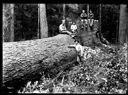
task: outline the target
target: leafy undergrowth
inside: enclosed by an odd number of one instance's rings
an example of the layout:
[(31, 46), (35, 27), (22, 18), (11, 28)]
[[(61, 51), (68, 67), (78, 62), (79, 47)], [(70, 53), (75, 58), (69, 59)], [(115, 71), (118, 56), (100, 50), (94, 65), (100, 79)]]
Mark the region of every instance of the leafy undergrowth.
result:
[(99, 49), (99, 53), (93, 54), (89, 54), (92, 56), (90, 57), (78, 65), (73, 67), (69, 70), (65, 70), (65, 71), (59, 73), (55, 78), (45, 77), (45, 75), (44, 74), (40, 80), (41, 81), (35, 81), (34, 83), (28, 82), (25, 87), (21, 88), (18, 92), (19, 93), (85, 93), (98, 94), (96, 93), (102, 94), (106, 93), (111, 94), (125, 94), (127, 90), (127, 74), (128, 76), (127, 67), (127, 44), (124, 44), (123, 46), (116, 48), (106, 49), (105, 48)]

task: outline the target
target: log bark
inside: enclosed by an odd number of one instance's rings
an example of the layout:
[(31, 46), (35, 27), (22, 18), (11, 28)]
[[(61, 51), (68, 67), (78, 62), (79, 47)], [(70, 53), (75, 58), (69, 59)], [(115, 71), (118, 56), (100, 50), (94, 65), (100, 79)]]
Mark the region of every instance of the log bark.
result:
[(49, 71), (53, 69), (58, 71), (64, 68), (67, 64), (71, 64), (72, 62), (76, 62), (76, 50), (73, 48), (68, 48), (69, 45), (74, 44), (74, 40), (69, 36), (65, 34), (61, 34), (54, 37), (47, 38), (41, 39), (32, 40), (17, 42), (4, 42), (3, 45), (3, 83), (6, 83), (15, 80), (24, 80), (33, 78), (37, 75), (41, 73), (45, 70), (49, 70)]

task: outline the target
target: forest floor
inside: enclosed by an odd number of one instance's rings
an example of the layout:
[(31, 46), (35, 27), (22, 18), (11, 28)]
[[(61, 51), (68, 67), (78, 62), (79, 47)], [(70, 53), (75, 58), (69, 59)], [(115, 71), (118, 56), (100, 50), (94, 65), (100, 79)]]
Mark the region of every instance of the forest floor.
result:
[(99, 48), (99, 53), (96, 53), (94, 56), (92, 53), (91, 57), (90, 57), (80, 64), (75, 65), (75, 66), (70, 68), (66, 70), (61, 72), (54, 78), (46, 77), (44, 74), (41, 78), (40, 81), (36, 81), (33, 83), (30, 81), (27, 83), (25, 87), (22, 87), (19, 91), (18, 89), (18, 93), (85, 93), (98, 94), (96, 93), (103, 94), (126, 94), (127, 90), (127, 77), (128, 73), (127, 68), (127, 44), (125, 44), (121, 46), (116, 48), (117, 47), (111, 47), (114, 52), (111, 51), (111, 49), (101, 48)]

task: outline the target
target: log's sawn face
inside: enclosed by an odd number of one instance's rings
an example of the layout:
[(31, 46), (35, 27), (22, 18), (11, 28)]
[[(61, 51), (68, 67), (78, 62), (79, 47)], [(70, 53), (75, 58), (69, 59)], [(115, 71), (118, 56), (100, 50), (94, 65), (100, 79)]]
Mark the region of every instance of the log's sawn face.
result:
[(69, 45), (74, 44), (74, 41), (70, 36), (62, 34), (54, 37), (47, 38), (34, 40), (25, 41), (17, 42), (7, 42), (3, 43), (3, 83), (7, 82), (8, 81), (12, 81), (15, 79), (20, 79), (21, 77), (26, 80), (28, 75), (32, 75), (32, 76), (31, 78), (36, 75), (35, 74), (42, 72), (47, 68), (55, 67), (54, 69), (64, 65), (75, 60), (76, 60), (76, 55), (77, 57), (76, 50), (73, 48), (68, 48)]

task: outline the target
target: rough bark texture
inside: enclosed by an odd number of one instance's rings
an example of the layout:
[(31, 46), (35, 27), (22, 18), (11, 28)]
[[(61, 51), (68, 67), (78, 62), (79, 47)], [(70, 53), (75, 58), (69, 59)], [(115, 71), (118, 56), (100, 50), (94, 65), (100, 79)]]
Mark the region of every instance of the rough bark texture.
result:
[(13, 9), (11, 9), (11, 5), (13, 4), (3, 4), (3, 41), (6, 42), (10, 42), (11, 40), (11, 36), (9, 36), (13, 33), (9, 31), (11, 31), (11, 28), (12, 24), (11, 26), (12, 20), (12, 15)]
[(76, 50), (73, 48), (68, 48), (69, 45), (74, 44), (74, 40), (69, 36), (67, 35), (61, 34), (54, 37), (47, 38), (34, 40), (25, 41), (17, 42), (7, 42), (3, 43), (3, 83), (4, 83), (15, 80), (20, 79), (22, 80), (34, 78), (37, 75), (41, 73), (45, 70), (49, 70), (49, 71), (53, 69), (58, 71), (63, 69), (66, 65), (73, 63), (71, 62), (76, 62)]

